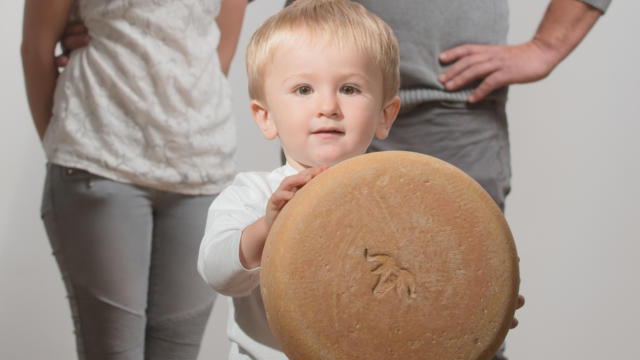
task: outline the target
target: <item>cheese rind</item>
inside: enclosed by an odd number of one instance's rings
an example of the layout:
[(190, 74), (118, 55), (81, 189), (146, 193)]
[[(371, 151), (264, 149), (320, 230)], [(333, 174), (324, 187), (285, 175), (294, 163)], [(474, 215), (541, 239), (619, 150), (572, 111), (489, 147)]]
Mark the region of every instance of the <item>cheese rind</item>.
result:
[(261, 291), (270, 327), (284, 352), (291, 360), (338, 359), (490, 359), (504, 340), (515, 311), (519, 282), (517, 254), (512, 235), (501, 211), (479, 184), (454, 166), (429, 156), (408, 152), (393, 151), (368, 154), (349, 159), (325, 171), (299, 190), (278, 216), (267, 239), (261, 264)]

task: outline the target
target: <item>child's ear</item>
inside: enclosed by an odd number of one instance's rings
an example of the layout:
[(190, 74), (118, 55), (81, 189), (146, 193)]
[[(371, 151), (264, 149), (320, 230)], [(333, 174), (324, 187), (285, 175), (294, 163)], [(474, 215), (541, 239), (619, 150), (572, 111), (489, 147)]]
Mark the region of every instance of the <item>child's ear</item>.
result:
[(251, 110), (254, 120), (262, 132), (264, 137), (268, 140), (274, 139), (278, 134), (275, 124), (271, 118), (267, 107), (263, 105), (260, 101), (256, 100), (251, 100), (250, 106)]
[(400, 97), (396, 96), (388, 102), (382, 109), (382, 119), (378, 125), (375, 134), (378, 139), (384, 139), (388, 136), (390, 129), (398, 114), (400, 108), (401, 102)]

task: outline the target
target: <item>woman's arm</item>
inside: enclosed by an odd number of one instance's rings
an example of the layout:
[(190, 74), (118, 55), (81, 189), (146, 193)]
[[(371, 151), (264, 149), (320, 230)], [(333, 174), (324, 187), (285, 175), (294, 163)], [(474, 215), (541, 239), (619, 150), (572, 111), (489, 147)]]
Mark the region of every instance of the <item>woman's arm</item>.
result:
[(220, 30), (220, 41), (217, 48), (222, 70), (225, 75), (228, 75), (232, 59), (235, 53), (242, 26), (244, 15), (248, 0), (222, 0), (221, 9), (216, 21)]
[(53, 96), (58, 73), (53, 60), (56, 44), (64, 29), (74, 0), (26, 0), (25, 4), (23, 24), (23, 34), (21, 51), (27, 96), (30, 109), (38, 135), (42, 139), (48, 126), (52, 114), (53, 104)]

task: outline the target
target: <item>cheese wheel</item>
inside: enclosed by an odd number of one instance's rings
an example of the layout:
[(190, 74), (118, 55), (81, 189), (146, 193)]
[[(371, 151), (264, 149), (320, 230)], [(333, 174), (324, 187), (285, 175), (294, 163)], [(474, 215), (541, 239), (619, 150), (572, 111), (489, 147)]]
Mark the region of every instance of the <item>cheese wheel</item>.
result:
[(515, 311), (519, 284), (518, 260), (512, 235), (501, 211), (479, 184), (454, 166), (432, 157), (411, 152), (391, 151), (362, 155), (342, 162), (326, 170), (300, 189), (278, 216), (270, 232), (262, 255), (261, 276), (261, 292), (270, 328), (285, 353), (291, 360), (372, 359), (491, 359), (504, 339)]

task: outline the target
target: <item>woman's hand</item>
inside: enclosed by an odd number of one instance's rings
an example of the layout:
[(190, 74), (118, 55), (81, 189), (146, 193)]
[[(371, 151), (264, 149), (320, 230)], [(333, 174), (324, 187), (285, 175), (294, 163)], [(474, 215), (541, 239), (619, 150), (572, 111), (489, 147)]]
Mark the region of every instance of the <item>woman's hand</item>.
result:
[(59, 41), (63, 52), (59, 55), (55, 57), (55, 64), (59, 67), (65, 67), (68, 63), (70, 53), (75, 50), (86, 46), (89, 44), (90, 38), (87, 27), (85, 26), (83, 22), (78, 20), (79, 21), (71, 21), (66, 24), (64, 31)]

